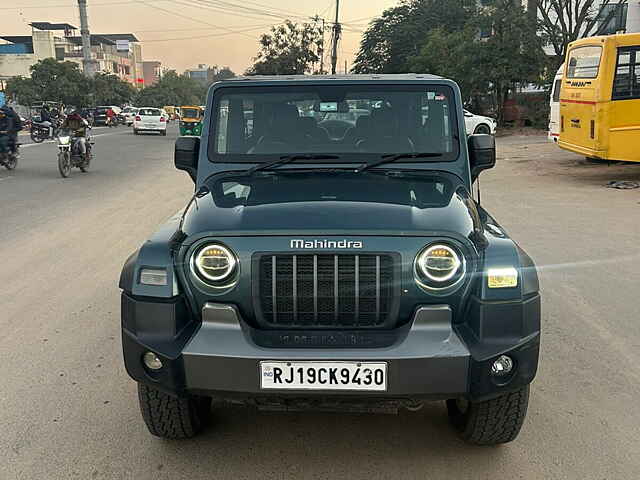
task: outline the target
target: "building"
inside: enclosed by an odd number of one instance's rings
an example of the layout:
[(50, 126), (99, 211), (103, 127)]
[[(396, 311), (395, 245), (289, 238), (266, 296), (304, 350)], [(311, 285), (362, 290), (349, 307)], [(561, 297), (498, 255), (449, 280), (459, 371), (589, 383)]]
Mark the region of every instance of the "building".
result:
[(602, 6), (598, 16), (598, 33), (607, 35), (618, 33), (636, 33), (640, 32), (640, 1), (636, 0), (629, 0), (625, 2), (608, 3)]
[[(18, 76), (29, 77), (30, 67), (39, 61), (48, 58), (54, 58), (60, 61), (71, 61), (77, 63), (82, 71), (83, 65), (82, 41), (75, 26), (64, 23), (54, 24), (47, 22), (32, 22), (32, 35), (16, 36), (0, 36), (6, 43), (0, 45), (0, 80)], [(115, 75), (135, 86), (142, 87), (144, 83), (142, 55), (141, 47), (136, 37), (132, 34), (105, 34), (90, 36), (91, 56), (96, 64), (96, 71)]]
[(208, 65), (204, 64), (199, 64), (197, 68), (193, 69), (189, 69), (184, 72), (190, 78), (199, 82), (204, 85), (208, 85), (210, 83), (209, 81), (210, 69)]
[(145, 87), (155, 85), (159, 81), (162, 76), (162, 63), (159, 61), (143, 61), (143, 71), (144, 85)]

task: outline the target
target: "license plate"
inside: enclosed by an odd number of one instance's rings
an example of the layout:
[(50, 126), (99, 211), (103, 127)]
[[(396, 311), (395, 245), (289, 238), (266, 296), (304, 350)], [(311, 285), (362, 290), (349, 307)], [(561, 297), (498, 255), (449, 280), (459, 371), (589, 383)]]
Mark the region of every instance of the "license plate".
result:
[(144, 126), (146, 127), (153, 128), (158, 127), (154, 124), (148, 123), (145, 123)]
[(303, 361), (297, 362), (275, 361), (262, 361), (260, 365), (261, 389), (296, 390), (316, 390), (387, 391), (387, 362), (325, 362)]

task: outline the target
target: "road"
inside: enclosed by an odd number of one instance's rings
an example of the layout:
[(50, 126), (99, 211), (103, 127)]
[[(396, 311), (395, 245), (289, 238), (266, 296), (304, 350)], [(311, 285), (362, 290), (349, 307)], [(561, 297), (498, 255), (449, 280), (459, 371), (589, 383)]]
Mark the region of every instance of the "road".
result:
[(533, 387), (528, 418), (517, 442), (494, 449), (465, 446), (448, 427), (443, 404), (429, 404), (420, 412), (385, 415), (299, 414), (262, 413), (236, 407), (215, 411), (213, 427), (196, 439), (176, 443), (149, 436), (138, 412), (135, 384), (125, 374), (121, 358), (118, 277), (123, 261), (168, 217), (185, 205), (193, 187), (187, 175), (172, 168), (172, 144), (176, 134), (173, 126), (168, 136), (133, 136), (128, 129), (96, 131), (96, 158), (88, 174), (74, 170), (69, 180), (58, 177), (55, 144), (25, 146), (17, 171), (0, 171), (0, 380), (0, 479), (254, 479), (261, 478), (436, 479), (640, 479), (640, 337), (638, 297), (640, 282), (640, 190), (616, 190), (603, 187), (610, 180), (640, 180), (640, 166), (591, 166), (545, 142), (542, 137), (510, 137), (499, 140), (499, 166), (482, 175), (482, 201), (541, 266), (544, 329), (540, 370)]

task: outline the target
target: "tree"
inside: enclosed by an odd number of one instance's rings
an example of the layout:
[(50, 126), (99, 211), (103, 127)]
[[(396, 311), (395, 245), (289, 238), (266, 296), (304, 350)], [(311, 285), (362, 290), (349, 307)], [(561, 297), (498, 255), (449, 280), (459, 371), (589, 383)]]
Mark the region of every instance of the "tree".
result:
[(131, 84), (122, 80), (116, 75), (105, 73), (97, 73), (92, 80), (92, 88), (91, 90), (93, 103), (96, 105), (122, 105), (130, 102), (135, 94), (135, 90)]
[(313, 72), (316, 64), (320, 61), (322, 45), (322, 29), (317, 18), (311, 23), (305, 23), (299, 25), (288, 20), (283, 24), (271, 27), (270, 32), (262, 35), (259, 41), (260, 49), (254, 60), (254, 64), (246, 71), (247, 75), (282, 75), (303, 74)]
[(484, 74), (491, 85), (496, 97), (498, 110), (498, 120), (502, 121), (504, 103), (508, 98), (511, 91), (518, 85), (540, 82), (546, 61), (542, 40), (537, 35), (537, 26), (531, 23), (519, 0), (495, 0), (493, 6), (483, 9), (483, 13), (478, 17), (483, 30), (490, 29), (492, 33), (490, 37), (482, 43), (477, 60)]
[(209, 79), (212, 83), (235, 77), (237, 75), (227, 66), (220, 68), (214, 65), (212, 74), (208, 75)]
[[(580, 38), (590, 36), (598, 33), (599, 25), (607, 25), (616, 14), (616, 10), (626, 4), (628, 0), (617, 0), (613, 2), (609, 0), (536, 0), (538, 11), (540, 15), (540, 30), (546, 42), (551, 45), (557, 58), (555, 67), (557, 68), (564, 60), (568, 44)], [(608, 18), (602, 18), (601, 13), (609, 9)], [(556, 74), (554, 69), (552, 74)]]
[(474, 25), (470, 24), (463, 29), (449, 33), (443, 28), (437, 28), (429, 32), (419, 53), (410, 60), (410, 67), (412, 71), (433, 73), (448, 78), (454, 79), (460, 87), (463, 100), (467, 105), (477, 103), (476, 98), (481, 95), (486, 94), (490, 89), (490, 83), (482, 64), (478, 60), (482, 55), (483, 43), (479, 42), (477, 29)]
[(180, 75), (172, 70), (165, 73), (161, 79), (154, 85), (145, 88), (139, 91), (136, 97), (136, 104), (140, 106), (151, 106), (159, 108), (168, 105), (173, 105), (177, 106), (186, 105), (199, 105), (203, 104), (206, 90), (201, 84), (185, 75)]
[(6, 91), (9, 97), (13, 99), (14, 101), (23, 105), (31, 105), (42, 98), (37, 90), (32, 79), (19, 76), (20, 77), (14, 77), (9, 79), (6, 84)]
[(409, 71), (414, 57), (419, 54), (426, 38), (431, 30), (439, 29), (445, 32), (460, 31), (473, 17), (477, 8), (475, 0), (449, 0), (445, 2), (441, 0), (404, 0), (398, 6), (385, 10), (380, 17), (372, 21), (363, 35), (357, 55), (352, 69), (353, 73), (403, 73)]

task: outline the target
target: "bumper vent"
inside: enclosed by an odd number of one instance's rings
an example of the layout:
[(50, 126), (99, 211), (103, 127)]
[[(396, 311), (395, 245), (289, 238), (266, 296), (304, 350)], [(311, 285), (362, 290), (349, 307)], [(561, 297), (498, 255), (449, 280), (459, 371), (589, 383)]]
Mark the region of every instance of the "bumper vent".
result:
[(262, 256), (258, 259), (257, 300), (258, 321), (267, 327), (284, 328), (383, 328), (393, 326), (397, 313), (397, 303), (399, 299), (399, 260), (392, 254), (367, 254), (361, 255), (339, 254), (305, 254), (301, 255), (276, 254)]

